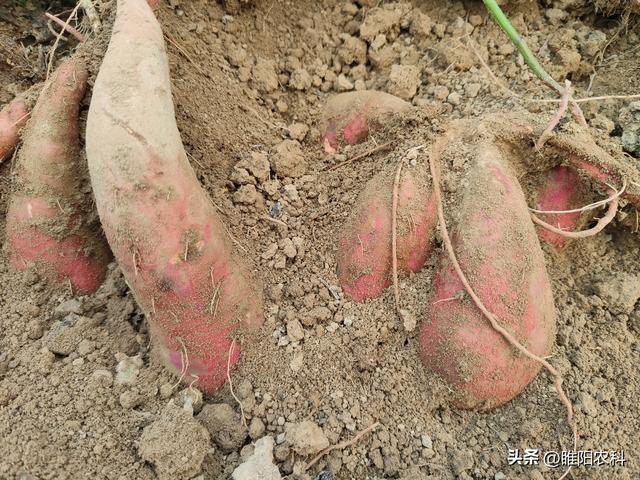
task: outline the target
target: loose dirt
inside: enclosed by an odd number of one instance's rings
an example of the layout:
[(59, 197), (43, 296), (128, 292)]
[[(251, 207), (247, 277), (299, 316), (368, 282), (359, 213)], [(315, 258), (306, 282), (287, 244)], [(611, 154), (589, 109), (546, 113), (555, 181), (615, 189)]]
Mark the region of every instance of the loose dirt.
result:
[[(430, 143), (450, 120), (496, 112), (528, 111), (552, 116), (555, 104), (537, 101), (554, 96), (542, 87), (478, 2), (270, 1), (167, 0), (157, 12), (167, 39), (178, 125), (194, 170), (213, 200), (235, 244), (264, 287), (266, 323), (258, 335), (243, 342), (243, 356), (233, 379), (235, 399), (227, 386), (207, 399), (163, 370), (155, 360), (145, 321), (115, 264), (99, 293), (81, 298), (68, 288), (50, 289), (36, 271), (17, 274), (0, 254), (0, 479), (138, 479), (171, 478), (227, 479), (243, 461), (269, 465), (270, 451), (283, 479), (550, 479), (559, 477), (563, 469), (537, 465), (508, 465), (508, 449), (571, 450), (570, 431), (548, 373), (543, 372), (512, 402), (487, 414), (450, 408), (446, 386), (423, 369), (418, 353), (417, 332), (429, 295), (436, 256), (421, 273), (399, 279), (404, 322), (396, 316), (392, 288), (376, 300), (356, 305), (344, 297), (336, 278), (336, 240), (364, 184), (380, 171), (393, 171), (408, 148)], [(637, 211), (626, 206), (603, 234), (572, 242), (561, 255), (544, 248), (558, 315), (557, 336), (550, 361), (562, 374), (577, 415), (580, 450), (625, 451), (626, 463), (572, 470), (575, 479), (632, 479), (640, 477), (638, 450), (640, 379), (640, 248)], [(571, 78), (578, 96), (638, 93), (640, 24), (627, 11), (611, 16), (581, 0), (507, 2), (508, 14), (556, 79)], [(55, 40), (43, 17), (46, 10), (65, 18), (74, 4), (28, 0), (0, 5), (0, 104), (45, 79), (47, 55)], [(379, 89), (401, 96), (419, 109), (375, 134), (365, 143), (327, 155), (322, 152), (318, 122), (322, 107), (331, 94), (356, 89)], [(637, 152), (621, 155), (629, 101), (606, 100), (581, 103), (595, 136), (631, 168), (638, 169)], [(107, 43), (115, 2), (95, 2), (106, 31), (95, 36), (86, 20), (79, 26), (90, 39), (79, 51), (90, 60), (93, 80)], [(0, 242), (4, 243), (4, 216), (15, 181), (15, 160), (0, 166)], [(375, 423), (379, 425), (353, 445), (331, 451), (306, 472), (305, 465), (324, 447), (346, 441)], [(338, 168), (330, 168), (391, 139), (395, 145)], [(443, 172), (443, 195), (456, 195), (456, 176)], [(71, 37), (58, 46), (56, 59), (78, 48)], [(83, 103), (82, 123), (90, 101), (90, 92)], [(533, 176), (523, 183), (525, 190), (537, 181)], [(242, 422), (238, 401), (242, 402), (247, 428)]]

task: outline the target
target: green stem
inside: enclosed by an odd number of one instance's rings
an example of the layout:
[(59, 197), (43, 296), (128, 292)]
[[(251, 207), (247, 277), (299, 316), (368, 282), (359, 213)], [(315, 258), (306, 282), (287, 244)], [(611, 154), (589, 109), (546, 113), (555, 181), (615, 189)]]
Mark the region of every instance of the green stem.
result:
[(524, 60), (537, 76), (560, 94), (564, 94), (564, 88), (549, 75), (538, 61), (507, 17), (498, 5), (496, 0), (483, 0), (486, 7), (522, 56)]

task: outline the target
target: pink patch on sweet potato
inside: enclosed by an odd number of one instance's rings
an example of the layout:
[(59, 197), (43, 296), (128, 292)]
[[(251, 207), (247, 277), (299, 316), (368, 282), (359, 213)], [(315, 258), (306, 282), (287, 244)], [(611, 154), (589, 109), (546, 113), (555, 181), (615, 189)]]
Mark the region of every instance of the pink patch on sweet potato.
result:
[[(468, 174), (468, 186), (459, 208), (459, 223), (453, 227), (452, 241), (458, 260), (470, 283), (484, 304), (517, 339), (536, 355), (545, 356), (550, 352), (555, 330), (555, 310), (543, 255), (530, 219), (525, 199), (515, 176), (496, 148), (479, 145), (476, 162)], [(426, 315), (421, 327), (420, 342), (423, 363), (427, 369), (441, 376), (454, 392), (454, 403), (461, 408), (490, 409), (507, 402), (524, 389), (539, 371), (541, 365), (518, 354), (492, 326), (468, 296), (447, 255), (443, 252), (435, 279)]]
[(37, 229), (32, 229), (12, 238), (10, 242), (10, 260), (16, 269), (24, 270), (34, 264), (45, 264), (49, 270), (45, 270), (44, 273), (58, 283), (68, 279), (80, 292), (87, 293), (95, 292), (100, 286), (104, 279), (104, 272), (100, 266), (95, 264), (92, 258), (84, 254), (84, 239), (78, 236), (70, 236), (61, 241), (53, 239)]
[[(96, 291), (103, 282), (105, 273), (103, 263), (97, 263), (87, 250), (84, 239), (78, 235), (71, 235), (61, 239), (55, 238), (39, 225), (56, 225), (60, 212), (58, 207), (52, 207), (41, 197), (14, 195), (7, 216), (7, 227), (9, 232), (8, 245), (9, 258), (13, 266), (20, 271), (35, 265), (42, 267), (44, 274), (58, 284), (67, 280), (82, 293), (91, 293)], [(81, 224), (83, 220), (76, 218), (70, 222)], [(76, 230), (74, 225), (70, 230)]]
[(344, 128), (343, 132), (345, 140), (348, 144), (353, 145), (360, 143), (368, 137), (369, 132), (366, 114), (361, 114), (359, 115), (355, 115)]
[[(538, 196), (537, 209), (552, 211), (573, 209), (581, 206), (582, 197), (579, 190), (580, 176), (571, 168), (564, 166), (558, 166), (551, 170), (548, 174), (544, 185)], [(580, 217), (580, 212), (560, 214), (549, 214), (542, 216), (543, 220), (563, 230), (572, 231), (576, 230)], [(540, 227), (537, 227), (539, 237), (557, 250), (562, 250), (567, 244), (567, 238), (561, 235)]]

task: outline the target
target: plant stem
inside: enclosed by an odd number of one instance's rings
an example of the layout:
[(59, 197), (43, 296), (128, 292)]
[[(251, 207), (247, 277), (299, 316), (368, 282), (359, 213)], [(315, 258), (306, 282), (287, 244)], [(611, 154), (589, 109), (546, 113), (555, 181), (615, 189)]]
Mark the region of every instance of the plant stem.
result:
[(564, 88), (549, 75), (538, 61), (507, 17), (498, 5), (496, 0), (483, 0), (486, 7), (522, 56), (524, 60), (537, 76), (560, 94), (564, 94)]

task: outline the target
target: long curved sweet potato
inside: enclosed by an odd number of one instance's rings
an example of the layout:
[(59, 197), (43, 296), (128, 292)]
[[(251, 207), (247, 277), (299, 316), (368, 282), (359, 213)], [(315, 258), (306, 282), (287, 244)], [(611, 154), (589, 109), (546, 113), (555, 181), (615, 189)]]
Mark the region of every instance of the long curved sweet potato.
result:
[(4, 107), (0, 112), (0, 164), (13, 152), (19, 141), (19, 136), (21, 128), (26, 124), (28, 117), (28, 109), (24, 98), (18, 96)]
[[(359, 302), (379, 295), (391, 284), (391, 260), (393, 181), (393, 172), (382, 171), (369, 181), (358, 200), (353, 214), (342, 228), (337, 244), (337, 271), (339, 280), (344, 292), (354, 301)], [(423, 165), (406, 166), (399, 183), (398, 198), (397, 254), (399, 271), (410, 272), (418, 272), (429, 258), (436, 219), (436, 207), (430, 179)]]
[(320, 120), (321, 142), (326, 153), (335, 153), (342, 142), (352, 145), (362, 142), (368, 137), (370, 130), (379, 127), (382, 116), (394, 113), (399, 113), (412, 108), (410, 104), (399, 98), (384, 92), (372, 91), (358, 91), (339, 94), (332, 97), (326, 103)]
[[(118, 0), (116, 18), (111, 40), (95, 83), (87, 128), (87, 155), (98, 210), (108, 241), (139, 304), (146, 313), (156, 345), (164, 362), (175, 371), (198, 379), (197, 385), (207, 391), (213, 391), (225, 381), (232, 336), (246, 328), (259, 326), (262, 321), (260, 290), (252, 286), (247, 273), (233, 252), (228, 238), (209, 197), (201, 187), (188, 161), (176, 123), (170, 85), (169, 67), (161, 28), (146, 0)], [(240, 349), (235, 347), (230, 361), (233, 366), (237, 362)]]
[[(490, 144), (480, 143), (474, 147), (475, 159), (467, 174), (464, 198), (456, 209), (459, 219), (452, 235), (452, 242), (462, 269), (483, 303), (518, 340), (537, 356), (548, 356), (553, 342), (555, 330), (555, 311), (551, 289), (542, 252), (528, 213), (526, 201), (512, 168), (503, 159), (499, 150)], [(489, 409), (507, 402), (521, 391), (535, 376), (540, 368), (539, 364), (522, 356), (498, 333), (464, 292), (464, 288), (447, 256), (443, 254), (435, 280), (426, 316), (422, 323), (420, 338), (422, 358), (427, 369), (438, 374), (450, 385), (455, 394), (455, 403), (462, 408)]]
[(79, 178), (81, 153), (79, 144), (78, 115), (80, 102), (84, 95), (87, 81), (87, 71), (80, 60), (70, 59), (61, 64), (41, 93), (25, 132), (23, 144), (18, 157), (18, 187), (11, 200), (7, 216), (7, 246), (10, 260), (15, 267), (22, 270), (34, 265), (53, 281), (69, 281), (84, 294), (94, 292), (101, 284), (104, 278), (109, 257), (108, 249), (95, 224), (89, 221), (90, 215), (84, 210), (87, 200), (82, 192)]

